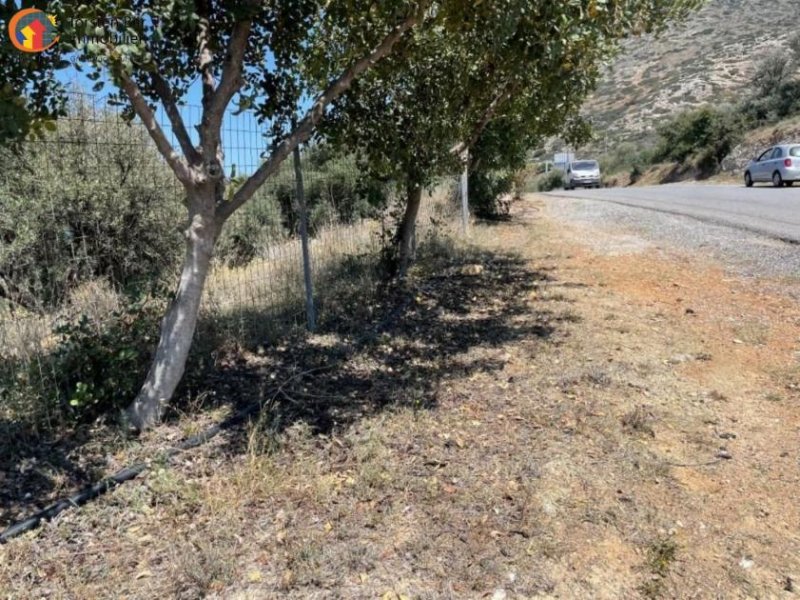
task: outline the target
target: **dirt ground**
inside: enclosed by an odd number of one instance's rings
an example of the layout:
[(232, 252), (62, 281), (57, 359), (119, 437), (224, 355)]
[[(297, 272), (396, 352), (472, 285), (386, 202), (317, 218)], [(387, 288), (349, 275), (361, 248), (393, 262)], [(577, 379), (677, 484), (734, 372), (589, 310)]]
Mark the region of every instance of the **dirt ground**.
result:
[[(0, 598), (406, 598), (794, 598), (800, 591), (800, 447), (800, 307), (780, 291), (790, 283), (738, 279), (704, 258), (635, 242), (628, 232), (589, 230), (554, 221), (534, 195), (516, 204), (509, 222), (474, 226), (469, 244), (429, 243), (409, 290), (393, 292), (371, 306), (350, 298), (358, 323), (257, 351), (233, 353), (220, 361), (225, 383), (212, 392), (221, 397), (264, 398), (270, 409), (264, 418), (181, 457), (173, 464), (154, 464), (147, 475), (0, 548)], [(200, 427), (191, 413), (107, 458), (112, 467), (173, 443)]]

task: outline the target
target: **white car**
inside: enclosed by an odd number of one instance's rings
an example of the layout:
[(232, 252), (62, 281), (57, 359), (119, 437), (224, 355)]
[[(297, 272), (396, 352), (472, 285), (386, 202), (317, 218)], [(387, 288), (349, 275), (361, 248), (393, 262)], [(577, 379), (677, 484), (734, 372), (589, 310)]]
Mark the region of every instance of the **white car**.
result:
[(564, 189), (571, 190), (580, 187), (592, 187), (597, 188), (601, 187), (601, 177), (600, 168), (598, 162), (594, 160), (578, 160), (567, 163), (564, 175)]

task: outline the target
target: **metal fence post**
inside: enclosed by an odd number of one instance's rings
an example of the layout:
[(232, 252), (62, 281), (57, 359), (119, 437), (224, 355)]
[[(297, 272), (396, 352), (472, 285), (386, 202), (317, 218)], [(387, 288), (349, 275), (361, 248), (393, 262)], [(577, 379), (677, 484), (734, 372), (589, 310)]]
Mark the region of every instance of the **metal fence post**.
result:
[(461, 207), (462, 227), (464, 235), (468, 233), (469, 219), (468, 194), (469, 159), (469, 150), (466, 150), (464, 156), (464, 170), (461, 177)]
[(312, 332), (316, 329), (316, 315), (313, 294), (313, 287), (308, 229), (308, 214), (302, 175), (300, 150), (299, 145), (294, 148), (293, 156), (296, 184), (296, 192), (300, 217), (300, 230), (302, 249), (304, 278), (306, 298), (307, 329)]

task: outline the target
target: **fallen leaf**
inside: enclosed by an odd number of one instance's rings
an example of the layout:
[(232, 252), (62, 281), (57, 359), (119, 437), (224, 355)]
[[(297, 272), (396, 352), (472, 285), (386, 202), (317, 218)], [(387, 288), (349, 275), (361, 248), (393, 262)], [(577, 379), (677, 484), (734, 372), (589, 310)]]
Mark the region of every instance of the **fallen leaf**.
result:
[(281, 578), (281, 586), (285, 589), (290, 588), (293, 584), (295, 579), (293, 571), (287, 569), (283, 574)]
[(257, 583), (262, 581), (263, 579), (261, 572), (256, 570), (254, 570), (249, 572), (247, 578), (249, 583)]

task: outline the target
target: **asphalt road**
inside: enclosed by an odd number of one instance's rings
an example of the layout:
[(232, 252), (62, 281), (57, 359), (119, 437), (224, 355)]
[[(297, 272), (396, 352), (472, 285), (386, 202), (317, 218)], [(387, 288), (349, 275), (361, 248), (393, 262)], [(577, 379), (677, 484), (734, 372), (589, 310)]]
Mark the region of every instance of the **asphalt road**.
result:
[(673, 184), (660, 186), (577, 190), (573, 191), (558, 190), (547, 194), (552, 197), (569, 197), (630, 206), (694, 218), (703, 221), (758, 233), (788, 241), (800, 243), (800, 187), (788, 188), (755, 187), (749, 188), (733, 185), (697, 185)]

